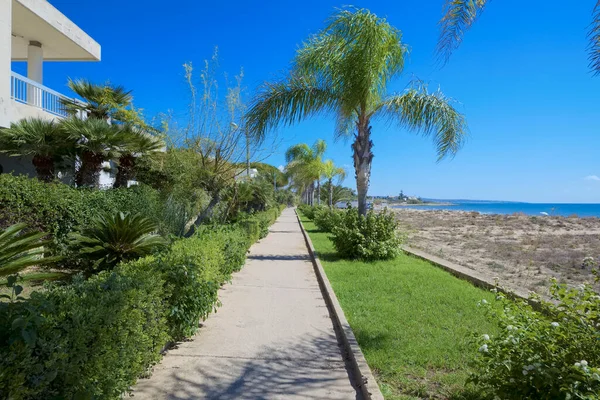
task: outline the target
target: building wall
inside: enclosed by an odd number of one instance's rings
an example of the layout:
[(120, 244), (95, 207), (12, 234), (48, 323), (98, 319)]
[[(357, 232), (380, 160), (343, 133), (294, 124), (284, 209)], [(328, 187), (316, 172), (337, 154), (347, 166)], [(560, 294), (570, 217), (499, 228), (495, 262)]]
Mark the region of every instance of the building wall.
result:
[(0, 0), (0, 127), (5, 127), (9, 126), (10, 120), (11, 105), (10, 92), (11, 60), (12, 24), (12, 0)]

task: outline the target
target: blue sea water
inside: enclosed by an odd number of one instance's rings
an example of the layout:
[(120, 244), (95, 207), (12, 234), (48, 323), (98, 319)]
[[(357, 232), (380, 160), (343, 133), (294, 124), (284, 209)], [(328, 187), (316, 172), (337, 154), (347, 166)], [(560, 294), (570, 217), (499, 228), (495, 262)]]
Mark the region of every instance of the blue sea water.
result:
[(555, 203), (533, 203), (513, 202), (491, 201), (455, 200), (434, 200), (437, 202), (443, 202), (450, 203), (453, 205), (435, 206), (398, 206), (395, 208), (407, 208), (425, 210), (443, 210), (466, 211), (475, 211), (487, 214), (505, 214), (522, 213), (534, 216), (541, 216), (545, 214), (559, 216), (567, 216), (576, 215), (579, 217), (600, 217), (600, 204)]

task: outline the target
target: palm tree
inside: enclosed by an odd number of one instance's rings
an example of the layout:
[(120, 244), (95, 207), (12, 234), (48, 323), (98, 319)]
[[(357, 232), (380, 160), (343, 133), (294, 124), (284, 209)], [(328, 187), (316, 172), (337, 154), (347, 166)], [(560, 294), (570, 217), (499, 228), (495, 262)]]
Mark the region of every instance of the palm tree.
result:
[[(440, 32), (437, 47), (437, 52), (442, 62), (447, 62), (452, 53), (461, 43), (465, 32), (470, 28), (481, 14), (489, 0), (446, 0), (444, 7), (444, 14), (439, 22), (440, 28)], [(600, 74), (600, 1), (596, 1), (592, 14), (592, 21), (588, 33), (589, 42), (588, 51), (589, 66), (595, 74)]]
[(109, 84), (99, 85), (83, 79), (75, 80), (69, 79), (67, 84), (70, 89), (86, 101), (83, 102), (69, 99), (60, 99), (67, 111), (74, 116), (80, 113), (84, 113), (86, 117), (104, 120), (114, 119), (121, 120), (119, 117), (123, 110), (131, 106), (133, 98), (130, 91), (126, 91), (123, 86), (114, 86)]
[(76, 141), (76, 152), (79, 157), (81, 164), (76, 172), (75, 182), (78, 187), (99, 187), (99, 177), (103, 162), (117, 158), (120, 154), (120, 150), (126, 145), (126, 137), (122, 134), (120, 126), (110, 125), (103, 120), (91, 118), (86, 120), (75, 118), (71, 118), (61, 122), (61, 128)]
[(126, 187), (129, 180), (133, 177), (133, 173), (137, 157), (143, 154), (148, 154), (159, 150), (164, 147), (164, 143), (160, 140), (152, 136), (148, 133), (134, 126), (128, 124), (120, 127), (120, 133), (122, 137), (123, 148), (121, 150), (121, 154), (118, 160), (118, 167), (113, 187), (116, 188)]
[(325, 29), (309, 39), (298, 51), (288, 78), (279, 82), (266, 84), (254, 99), (247, 115), (247, 129), (259, 138), (263, 138), (267, 131), (281, 124), (290, 125), (311, 116), (327, 113), (336, 115), (336, 136), (345, 136), (354, 131), (355, 140), (352, 146), (358, 196), (358, 211), (365, 216), (367, 209), (367, 195), (373, 157), (371, 135), (371, 121), (376, 118), (396, 122), (410, 130), (433, 136), (438, 151), (438, 160), (449, 154), (455, 154), (461, 146), (467, 128), (464, 116), (454, 109), (451, 101), (439, 91), (430, 94), (424, 84), (416, 83), (400, 94), (387, 94), (386, 89), (391, 80), (402, 72), (407, 48), (401, 41), (401, 32), (382, 19), (365, 9), (346, 9), (338, 12), (330, 19)]
[(311, 147), (304, 143), (301, 143), (290, 147), (286, 152), (287, 171), (293, 175), (296, 183), (302, 185), (307, 192), (308, 197), (307, 201), (311, 205), (313, 201), (314, 182), (317, 181), (317, 201), (320, 205), (320, 177), (322, 173), (323, 165), (322, 158), (326, 149), (326, 144), (324, 140), (319, 139)]
[(323, 164), (322, 172), (322, 176), (327, 180), (328, 188), (328, 204), (330, 208), (333, 206), (333, 180), (337, 178), (339, 180), (338, 184), (345, 179), (346, 173), (344, 169), (340, 167), (335, 166), (332, 160), (326, 160)]
[(55, 122), (43, 119), (35, 118), (28, 118), (11, 124), (10, 128), (6, 129), (0, 130), (0, 143), (1, 147), (0, 152), (8, 153), (11, 156), (31, 156), (33, 165), (36, 171), (37, 176), (41, 181), (48, 182), (52, 181), (55, 177), (55, 169), (56, 163), (62, 156), (66, 156), (73, 148), (74, 141), (69, 139)]

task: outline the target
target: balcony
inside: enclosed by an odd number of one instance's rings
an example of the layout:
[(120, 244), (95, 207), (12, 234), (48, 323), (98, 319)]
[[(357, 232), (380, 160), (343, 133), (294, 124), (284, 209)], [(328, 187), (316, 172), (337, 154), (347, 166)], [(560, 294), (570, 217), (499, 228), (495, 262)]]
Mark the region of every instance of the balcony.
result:
[[(24, 104), (41, 110), (55, 117), (64, 118), (68, 117), (68, 114), (60, 99), (68, 100), (69, 98), (32, 80), (14, 72), (11, 72), (11, 98), (17, 103)], [(26, 111), (19, 113), (25, 116), (40, 116), (39, 113)]]

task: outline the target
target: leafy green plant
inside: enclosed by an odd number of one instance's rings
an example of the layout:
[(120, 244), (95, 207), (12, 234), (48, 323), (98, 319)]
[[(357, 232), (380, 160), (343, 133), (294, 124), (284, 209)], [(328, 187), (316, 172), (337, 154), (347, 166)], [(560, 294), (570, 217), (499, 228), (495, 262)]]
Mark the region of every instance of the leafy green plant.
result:
[(333, 228), (341, 223), (343, 218), (344, 211), (335, 209), (327, 208), (319, 208), (314, 211), (314, 216), (313, 221), (319, 230), (326, 232), (332, 232)]
[(160, 275), (148, 271), (135, 263), (116, 267), (112, 272), (106, 271), (85, 280), (81, 277), (77, 278), (69, 285), (50, 286), (47, 290), (33, 293), (27, 301), (11, 303), (0, 302), (0, 392), (3, 398), (26, 400), (58, 398), (65, 399), (119, 399), (149, 367), (160, 359), (160, 352), (168, 338), (167, 333), (164, 303), (164, 283)]
[(326, 208), (323, 206), (315, 206), (305, 205), (305, 204), (298, 207), (298, 208), (303, 215), (312, 220), (314, 220), (316, 211)]
[(403, 237), (399, 234), (397, 221), (393, 213), (386, 210), (380, 213), (376, 213), (372, 210), (368, 212), (366, 216), (359, 215), (356, 209), (349, 209), (343, 213), (340, 222), (335, 225), (332, 229), (331, 239), (337, 252), (342, 258), (359, 259), (368, 261), (393, 258), (399, 254)]
[(153, 233), (158, 228), (153, 221), (138, 214), (137, 215), (120, 213), (100, 216), (87, 228), (80, 233), (71, 234), (71, 249), (79, 253), (81, 257), (91, 261), (94, 269), (100, 270), (112, 268), (121, 262), (138, 258), (149, 254), (165, 246), (166, 242), (162, 237)]
[(179, 340), (192, 335), (198, 330), (200, 320), (205, 319), (218, 304), (217, 291), (224, 279), (222, 269), (225, 259), (222, 249), (223, 245), (219, 238), (211, 237), (202, 238), (196, 235), (189, 238), (176, 241), (172, 246), (169, 252), (157, 258), (154, 268), (158, 271), (165, 281), (165, 290), (168, 294), (166, 300), (169, 334), (172, 340)]
[(471, 376), (471, 381), (487, 389), (497, 398), (512, 400), (528, 398), (535, 399), (597, 399), (600, 392), (600, 298), (591, 285), (585, 284), (573, 289), (560, 284), (553, 279), (550, 292), (552, 301), (544, 301), (538, 296), (532, 297), (542, 304), (543, 313), (534, 310), (526, 301), (509, 299), (502, 293), (497, 293), (495, 304), (485, 301), (480, 302), (490, 321), (498, 325), (499, 333), (478, 335), (474, 338), (474, 347), (479, 349), (475, 362), (476, 372)]

